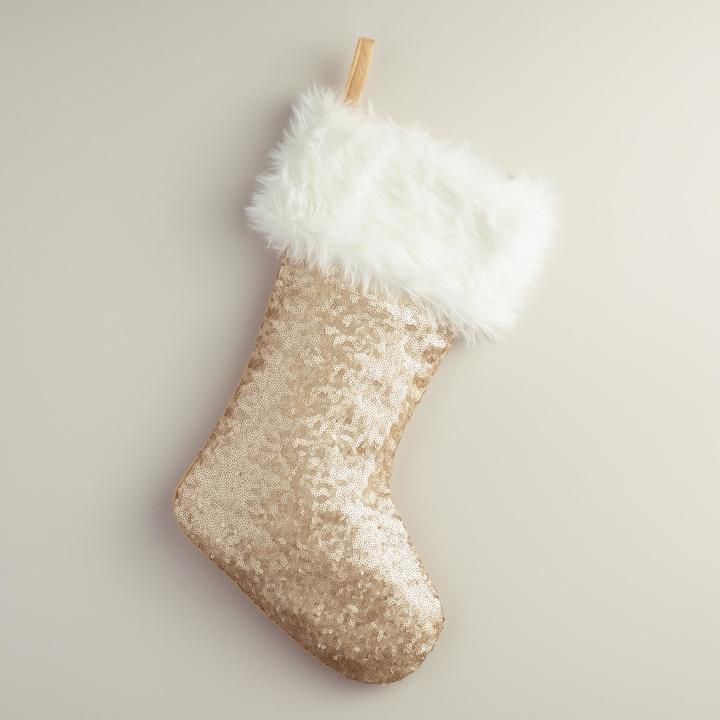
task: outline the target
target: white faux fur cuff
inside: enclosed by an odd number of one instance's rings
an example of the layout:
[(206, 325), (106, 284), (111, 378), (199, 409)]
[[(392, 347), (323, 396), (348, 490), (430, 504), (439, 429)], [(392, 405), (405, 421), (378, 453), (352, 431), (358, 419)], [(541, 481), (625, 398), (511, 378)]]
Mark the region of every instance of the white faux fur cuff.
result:
[(269, 246), (326, 271), (340, 270), (357, 286), (396, 295), (402, 292), (424, 303), (438, 319), (445, 321), (467, 337), (482, 332), (492, 335), (511, 326), (528, 289), (540, 272), (544, 254), (552, 239), (552, 215), (549, 195), (544, 186), (523, 178), (512, 179), (481, 162), (467, 147), (437, 142), (417, 127), (404, 128), (363, 108), (351, 108), (333, 91), (316, 87), (300, 95), (282, 141), (271, 151), (271, 169), (260, 177), (247, 215), (253, 227), (267, 236)]

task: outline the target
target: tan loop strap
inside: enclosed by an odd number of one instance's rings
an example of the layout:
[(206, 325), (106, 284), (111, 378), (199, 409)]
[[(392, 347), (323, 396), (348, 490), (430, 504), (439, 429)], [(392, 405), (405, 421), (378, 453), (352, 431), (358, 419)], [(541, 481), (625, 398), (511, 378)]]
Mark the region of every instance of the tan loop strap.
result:
[(349, 104), (354, 106), (358, 103), (361, 97), (371, 63), (375, 40), (361, 37), (358, 41), (346, 85), (345, 90), (344, 101)]

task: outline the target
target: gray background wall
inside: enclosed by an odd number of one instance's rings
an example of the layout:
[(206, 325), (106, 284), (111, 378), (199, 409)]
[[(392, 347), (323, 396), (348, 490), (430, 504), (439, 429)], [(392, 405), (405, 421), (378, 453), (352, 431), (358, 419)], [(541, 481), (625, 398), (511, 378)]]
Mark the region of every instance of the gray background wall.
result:
[[(2, 339), (0, 709), (7, 719), (291, 717), (476, 717), (496, 720), (715, 719), (720, 715), (720, 485), (719, 481), (720, 231), (718, 164), (720, 149), (720, 6), (714, 2), (329, 2), (6, 2), (0, 2), (0, 325)], [(396, 464), (394, 496), (445, 604), (448, 625), (433, 654), (417, 674), (389, 688), (359, 686), (336, 676), (285, 638), (177, 529), (169, 506), (175, 483), (211, 429), (244, 368), (278, 262), (244, 224), (242, 209), (295, 94), (314, 80), (342, 85), (358, 34), (378, 39), (368, 91), (377, 109), (403, 123), (420, 121), (438, 137), (471, 140), (477, 151), (501, 166), (550, 177), (559, 195), (560, 243), (519, 327), (500, 344), (455, 348), (440, 369), (404, 438)]]

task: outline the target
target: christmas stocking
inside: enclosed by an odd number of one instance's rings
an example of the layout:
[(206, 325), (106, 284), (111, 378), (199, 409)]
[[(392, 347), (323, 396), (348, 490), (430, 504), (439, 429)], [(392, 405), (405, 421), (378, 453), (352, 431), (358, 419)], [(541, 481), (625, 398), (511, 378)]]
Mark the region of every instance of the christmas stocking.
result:
[(351, 679), (380, 683), (398, 680), (417, 668), (437, 641), (444, 617), (435, 591), (409, 539), (389, 493), (393, 458), (405, 426), (436, 368), (456, 336), (492, 335), (511, 326), (527, 288), (537, 276), (552, 227), (546, 191), (524, 178), (511, 179), (487, 167), (466, 148), (437, 143), (420, 130), (400, 127), (362, 107), (353, 107), (331, 90), (315, 88), (299, 96), (283, 139), (272, 152), (270, 170), (261, 176), (247, 216), (283, 259), (262, 326), (246, 370), (221, 420), (177, 488), (174, 511), (185, 532), (265, 613), (314, 656)]

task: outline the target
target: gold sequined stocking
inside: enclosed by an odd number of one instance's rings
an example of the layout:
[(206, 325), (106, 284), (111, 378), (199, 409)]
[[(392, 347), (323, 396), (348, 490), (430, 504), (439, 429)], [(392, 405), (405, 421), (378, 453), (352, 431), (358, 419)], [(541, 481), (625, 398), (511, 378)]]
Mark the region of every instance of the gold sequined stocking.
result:
[(220, 566), (270, 618), (321, 661), (351, 678), (369, 682), (393, 682), (414, 670), (432, 649), (444, 619), (438, 598), (411, 544), (390, 496), (390, 477), (394, 454), (406, 423), (453, 338), (453, 332), (434, 321), (420, 304), (357, 291), (342, 280), (283, 258), (260, 332), (246, 371), (226, 411), (209, 440), (178, 487), (175, 506), (178, 520), (194, 543)]
[(552, 235), (552, 209), (545, 187), (524, 176), (511, 177), (488, 166), (465, 147), (438, 142), (416, 127), (401, 127), (358, 102), (372, 42), (360, 41), (345, 94), (317, 86), (299, 95), (283, 137), (270, 154), (270, 168), (260, 175), (247, 215), (251, 225), (283, 259), (249, 365), (225, 413), (176, 490), (175, 511), (183, 530), (265, 613), (314, 656), (350, 678), (378, 684), (398, 680), (417, 668), (434, 646), (444, 621), (441, 606), (390, 497), (392, 461), (403, 430), (439, 363), (456, 336), (496, 335), (512, 324), (538, 274)]

